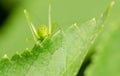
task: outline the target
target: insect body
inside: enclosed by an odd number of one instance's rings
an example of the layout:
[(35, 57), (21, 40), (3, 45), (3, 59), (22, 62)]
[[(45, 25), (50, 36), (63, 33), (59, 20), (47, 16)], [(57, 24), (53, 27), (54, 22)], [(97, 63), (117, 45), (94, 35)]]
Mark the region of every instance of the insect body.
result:
[(46, 26), (44, 25), (42, 25), (37, 31), (37, 32), (39, 36), (39, 38), (38, 39), (42, 41), (44, 40), (44, 38), (48, 36), (48, 30)]
[(31, 20), (27, 11), (28, 10), (24, 10), (24, 13), (30, 28), (35, 42), (36, 44), (39, 39), (41, 42), (47, 37), (50, 37), (52, 35), (51, 30), (51, 5), (49, 3), (49, 7), (48, 20), (48, 29), (45, 25), (41, 26), (37, 31), (35, 28)]

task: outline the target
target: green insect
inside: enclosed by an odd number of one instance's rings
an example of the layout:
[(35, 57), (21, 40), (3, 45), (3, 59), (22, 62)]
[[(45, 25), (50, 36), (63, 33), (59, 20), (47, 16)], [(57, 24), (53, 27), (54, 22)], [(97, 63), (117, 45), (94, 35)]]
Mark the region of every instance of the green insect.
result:
[(32, 22), (26, 9), (25, 8), (24, 13), (30, 28), (35, 42), (37, 45), (37, 41), (40, 40), (41, 42), (47, 37), (51, 37), (52, 34), (51, 29), (51, 5), (49, 3), (49, 7), (48, 18), (48, 27), (44, 26), (44, 25), (37, 30), (35, 28)]

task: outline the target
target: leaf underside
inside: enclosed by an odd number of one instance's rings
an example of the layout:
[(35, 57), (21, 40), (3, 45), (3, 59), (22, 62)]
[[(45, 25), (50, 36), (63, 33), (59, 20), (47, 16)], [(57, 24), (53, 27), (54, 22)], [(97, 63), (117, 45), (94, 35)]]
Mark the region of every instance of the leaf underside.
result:
[(106, 13), (100, 18), (100, 22), (96, 22), (95, 19), (93, 19), (85, 23), (81, 26), (76, 24), (74, 24), (66, 29), (67, 30), (63, 30), (51, 38), (47, 37), (42, 43), (35, 45), (34, 46), (32, 50), (27, 50), (27, 49), (21, 54), (18, 53), (14, 54), (12, 58), (9, 58), (6, 56), (0, 59), (0, 76), (76, 76), (87, 54), (89, 48), (93, 43), (102, 27), (101, 25), (102, 25), (105, 19), (106, 18), (105, 16), (108, 15), (108, 11), (106, 15)]

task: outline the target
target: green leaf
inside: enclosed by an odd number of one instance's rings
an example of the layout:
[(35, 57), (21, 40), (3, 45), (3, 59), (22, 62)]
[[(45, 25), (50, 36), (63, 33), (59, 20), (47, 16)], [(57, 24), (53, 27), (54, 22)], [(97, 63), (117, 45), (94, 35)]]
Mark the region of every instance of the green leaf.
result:
[[(72, 75), (77, 74), (78, 69), (79, 71), (79, 66), (81, 65), (88, 48), (91, 44), (91, 39), (90, 41), (91, 35), (95, 35), (93, 33), (95, 29), (96, 25), (95, 20), (91, 20), (81, 27), (81, 31), (76, 25), (74, 25), (67, 30), (68, 31), (61, 32), (51, 38), (47, 38), (41, 43), (43, 44), (38, 44), (34, 46), (34, 47), (31, 51), (27, 50), (26, 50), (20, 55), (16, 53), (11, 59), (5, 57), (1, 59), (0, 64), (0, 75), (5, 76), (41, 76), (54, 76), (52, 75), (61, 76), (65, 76), (69, 74), (72, 76)], [(87, 28), (88, 26), (92, 26), (88, 28)], [(74, 45), (71, 44), (73, 43)], [(82, 59), (79, 59), (80, 58)], [(71, 71), (73, 72), (70, 72)]]
[[(98, 35), (102, 27), (101, 24), (103, 24), (104, 20), (99, 24), (96, 24), (96, 22), (94, 18), (93, 19), (85, 23), (81, 26), (76, 24), (76, 23), (69, 27), (65, 30), (60, 30), (51, 37), (48, 37), (43, 40), (42, 43), (36, 44), (34, 46), (32, 50), (30, 50), (26, 49), (22, 54), (17, 53), (10, 58), (9, 58), (5, 55), (0, 61), (0, 75), (3, 76), (73, 76), (77, 75), (78, 72), (88, 52), (89, 47), (91, 46)], [(106, 15), (109, 13), (105, 14)], [(103, 14), (103, 16), (102, 19), (104, 16)]]

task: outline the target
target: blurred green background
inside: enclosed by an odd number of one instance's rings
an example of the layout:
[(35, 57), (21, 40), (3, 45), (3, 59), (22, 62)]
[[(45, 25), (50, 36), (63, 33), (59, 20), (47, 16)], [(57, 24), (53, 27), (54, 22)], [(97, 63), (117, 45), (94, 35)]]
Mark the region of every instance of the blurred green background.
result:
[[(90, 19), (95, 17), (97, 19), (105, 10), (111, 1), (112, 0), (33, 0), (0, 0), (0, 57), (1, 57), (5, 54), (6, 54), (11, 57), (15, 52), (20, 52), (25, 51), (23, 50), (27, 48), (31, 49), (33, 47), (34, 43), (31, 32), (28, 25), (23, 12), (24, 9), (27, 9), (36, 28), (42, 24), (48, 25), (48, 4), (51, 3), (52, 7), (52, 23), (57, 23), (65, 29), (67, 27), (74, 23), (82, 24), (84, 22)], [(116, 25), (112, 27), (113, 29), (118, 27), (116, 26), (120, 21), (120, 0), (115, 0), (115, 6), (114, 6), (109, 18), (108, 17), (107, 25), (111, 24), (115, 24)], [(30, 38), (31, 38), (31, 40), (27, 40)], [(119, 30), (118, 34), (119, 36), (119, 32), (120, 32)], [(106, 27), (109, 28), (111, 27)], [(114, 37), (113, 38), (114, 40)]]

